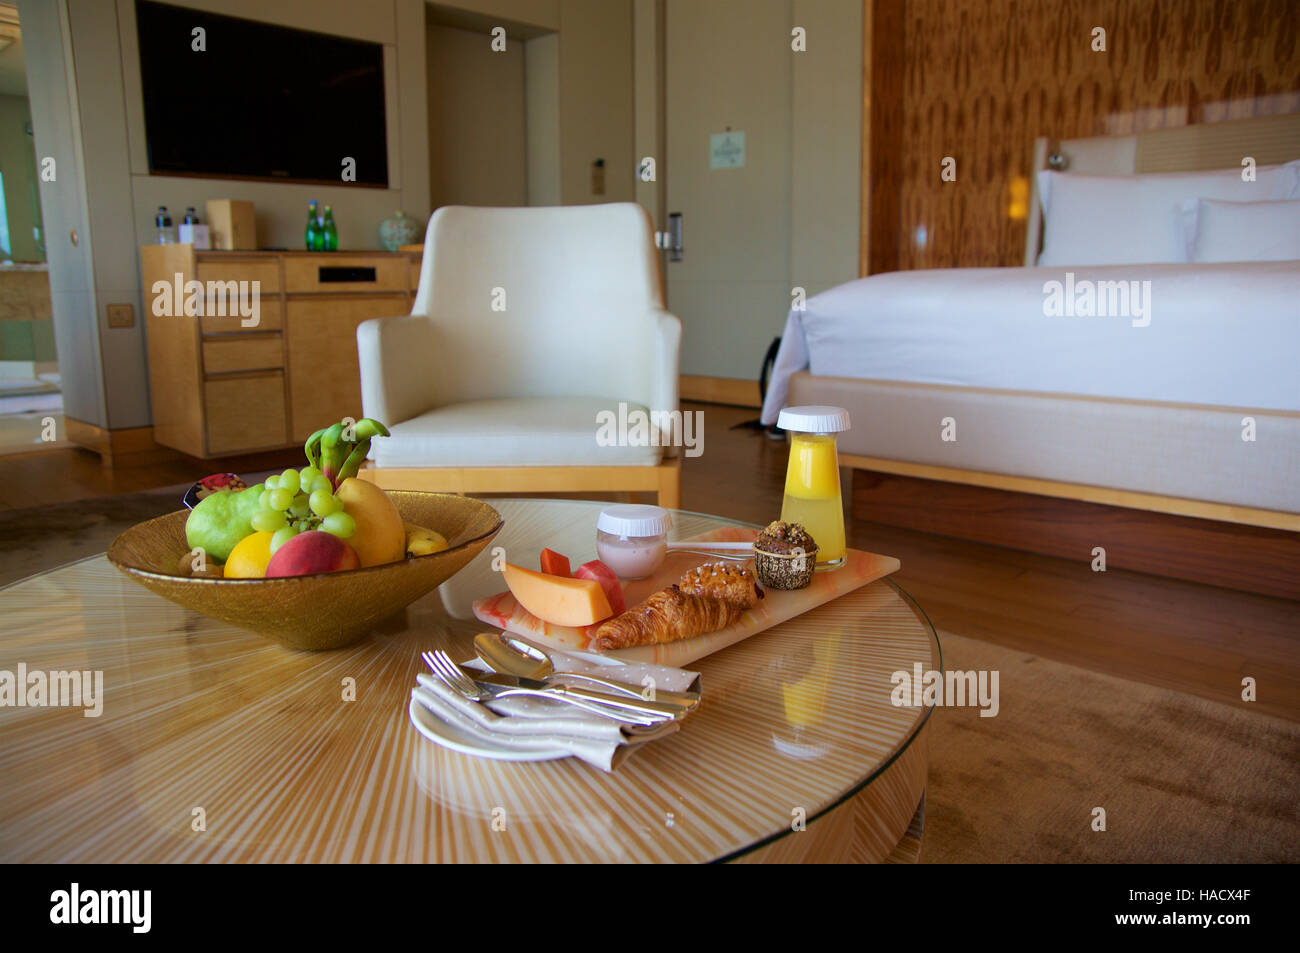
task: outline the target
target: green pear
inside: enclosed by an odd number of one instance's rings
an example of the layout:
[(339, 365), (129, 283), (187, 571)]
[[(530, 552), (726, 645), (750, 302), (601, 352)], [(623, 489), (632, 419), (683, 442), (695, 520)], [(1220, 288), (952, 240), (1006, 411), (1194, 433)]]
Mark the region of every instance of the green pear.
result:
[(263, 483), (241, 490), (221, 490), (204, 498), (190, 511), (185, 528), (187, 542), (191, 549), (201, 548), (214, 560), (225, 562), (236, 545), (254, 531), (250, 522), (259, 509)]

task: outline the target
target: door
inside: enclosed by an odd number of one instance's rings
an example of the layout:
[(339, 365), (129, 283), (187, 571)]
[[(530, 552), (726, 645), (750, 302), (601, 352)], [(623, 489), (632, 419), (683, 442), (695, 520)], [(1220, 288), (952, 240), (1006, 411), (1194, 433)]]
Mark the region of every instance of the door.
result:
[(664, 30), (665, 53), (664, 110), (666, 211), (682, 214), (683, 252), (679, 261), (667, 260), (664, 269), (668, 306), (683, 322), (681, 374), (755, 382), (770, 341), (780, 334), (790, 307), (792, 114), (791, 109), (791, 0), (667, 0)]

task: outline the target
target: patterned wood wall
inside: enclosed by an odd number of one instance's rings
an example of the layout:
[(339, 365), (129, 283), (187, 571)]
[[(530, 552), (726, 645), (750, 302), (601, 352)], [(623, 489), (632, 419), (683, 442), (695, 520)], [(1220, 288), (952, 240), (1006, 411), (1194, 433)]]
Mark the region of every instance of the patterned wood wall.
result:
[[(1021, 264), (1025, 238), (1024, 214), (1034, 138), (1122, 134), (1168, 126), (1300, 111), (1300, 4), (1295, 0), (864, 0), (867, 20), (889, 23), (900, 6), (904, 35), (889, 42), (868, 32), (866, 54), (877, 58), (864, 77), (901, 70), (902, 83), (884, 83), (864, 91), (864, 113), (881, 125), (879, 117), (896, 114), (903, 133), (896, 146), (901, 162), (865, 169), (863, 194), (887, 205), (897, 192), (897, 221), (864, 208), (863, 223), (872, 229), (863, 256), (864, 267), (876, 272), (884, 262), (902, 269)], [(940, 181), (943, 157), (956, 159), (956, 182)], [(1093, 27), (1105, 28), (1106, 52), (1091, 50)], [(884, 144), (877, 141), (862, 149), (868, 164)]]

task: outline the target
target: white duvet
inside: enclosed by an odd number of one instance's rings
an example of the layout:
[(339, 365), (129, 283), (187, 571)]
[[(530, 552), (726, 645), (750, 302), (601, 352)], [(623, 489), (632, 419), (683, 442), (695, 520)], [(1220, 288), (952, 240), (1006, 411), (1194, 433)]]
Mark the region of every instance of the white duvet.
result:
[(930, 270), (886, 273), (843, 284), (807, 300), (805, 310), (790, 312), (763, 409), (762, 421), (771, 424), (786, 401), (790, 375), (805, 368), (815, 375), (952, 385), (1260, 409), (1300, 411), (1300, 261), (1273, 262)]

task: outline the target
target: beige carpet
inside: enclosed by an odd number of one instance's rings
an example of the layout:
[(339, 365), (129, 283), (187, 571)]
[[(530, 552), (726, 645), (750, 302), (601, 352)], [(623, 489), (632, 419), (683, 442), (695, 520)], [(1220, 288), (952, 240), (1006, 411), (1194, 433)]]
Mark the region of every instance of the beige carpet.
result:
[[(982, 719), (975, 708), (938, 708), (932, 716), (923, 862), (1174, 863), (1300, 861), (1300, 724), (1146, 685), (1102, 675), (983, 642), (941, 632), (945, 669), (999, 671), (1000, 712)], [(1106, 809), (1106, 831), (1092, 831), (1093, 808)]]

